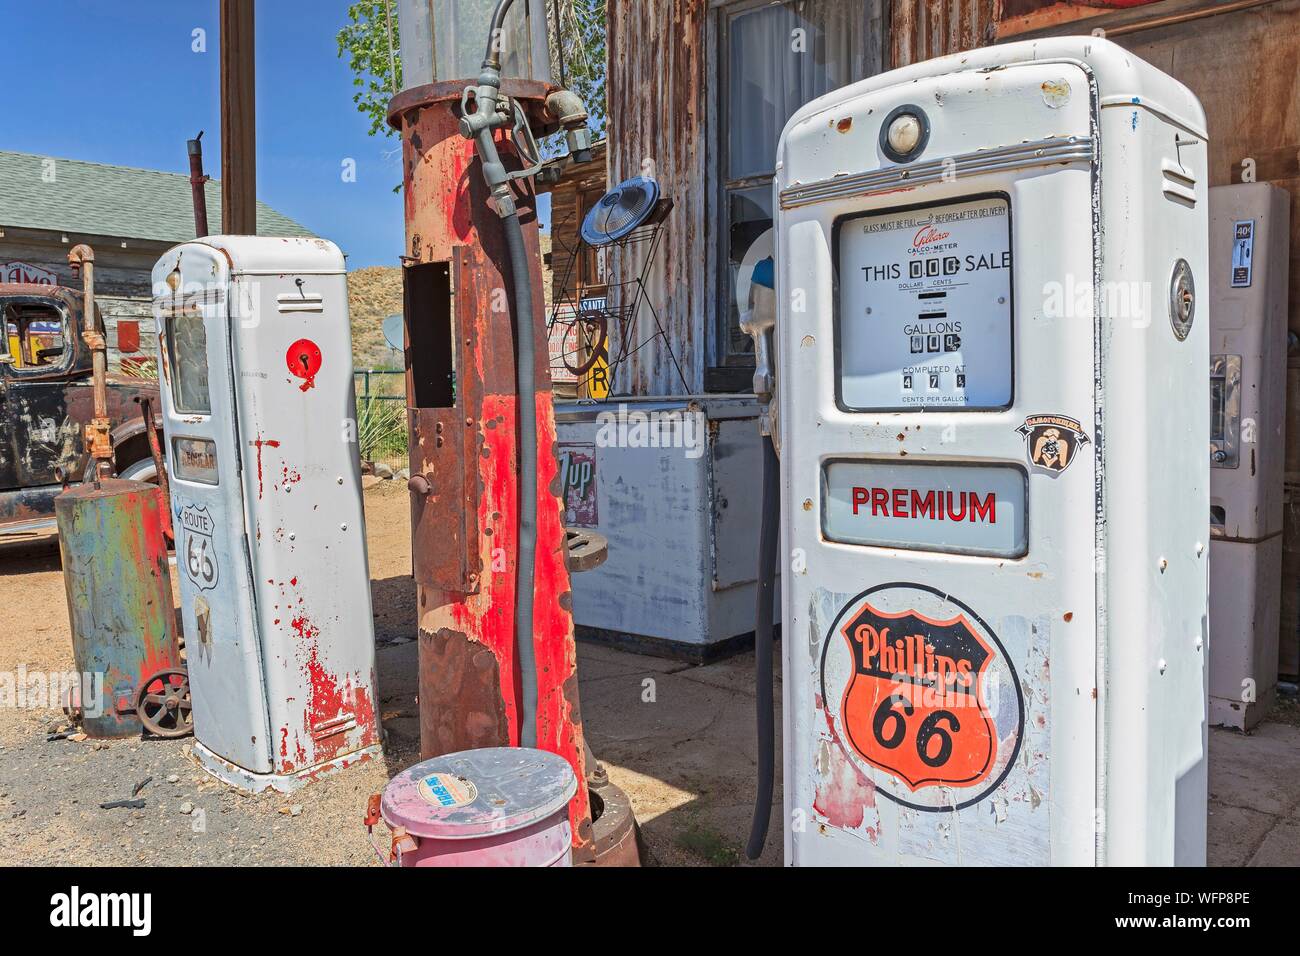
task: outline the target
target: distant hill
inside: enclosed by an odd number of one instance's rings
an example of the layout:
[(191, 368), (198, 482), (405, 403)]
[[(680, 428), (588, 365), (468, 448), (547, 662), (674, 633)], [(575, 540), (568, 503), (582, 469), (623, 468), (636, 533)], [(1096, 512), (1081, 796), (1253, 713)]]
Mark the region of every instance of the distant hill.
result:
[[(354, 270), (348, 274), (348, 291), (353, 343), (353, 361), (355, 369), (382, 368), (402, 369), (402, 355), (390, 348), (383, 337), (382, 322), (389, 315), (402, 312), (403, 304), (401, 267), (373, 266)], [(544, 262), (542, 269), (545, 296), (548, 312), (551, 299), (551, 270)], [(544, 258), (551, 250), (551, 236), (543, 233), (540, 237), (541, 252)]]
[(402, 276), (400, 267), (375, 266), (354, 270), (348, 274), (348, 292), (351, 323), (354, 367), (358, 369), (377, 368), (402, 368), (401, 354), (390, 348), (383, 337), (382, 322), (386, 316), (402, 312)]

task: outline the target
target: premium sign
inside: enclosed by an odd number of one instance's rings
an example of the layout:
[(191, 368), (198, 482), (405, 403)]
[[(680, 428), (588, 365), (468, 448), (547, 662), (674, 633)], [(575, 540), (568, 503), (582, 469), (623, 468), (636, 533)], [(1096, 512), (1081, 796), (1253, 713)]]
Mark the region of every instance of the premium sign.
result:
[(841, 222), (838, 233), (840, 297), (837, 334), (840, 353), (839, 400), (844, 407), (857, 410), (985, 409), (1006, 407), (1012, 398), (1011, 277), (1010, 210), (1008, 200), (1000, 195), (860, 216)]
[(827, 539), (845, 543), (1016, 558), (1027, 550), (1025, 519), (1025, 474), (1019, 467), (840, 460), (827, 463), (823, 472), (823, 533)]

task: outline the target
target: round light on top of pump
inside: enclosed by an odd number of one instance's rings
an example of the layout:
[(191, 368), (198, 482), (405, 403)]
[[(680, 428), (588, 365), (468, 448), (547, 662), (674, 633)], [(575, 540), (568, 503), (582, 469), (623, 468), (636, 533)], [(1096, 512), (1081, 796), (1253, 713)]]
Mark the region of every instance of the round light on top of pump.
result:
[(901, 163), (910, 161), (922, 152), (928, 141), (930, 126), (927, 115), (917, 105), (905, 104), (894, 109), (887, 115), (881, 125), (880, 140), (880, 148), (890, 160)]
[(890, 125), (887, 131), (888, 142), (895, 151), (904, 154), (912, 153), (921, 137), (922, 128), (920, 120), (914, 115), (909, 113), (904, 113), (895, 118)]

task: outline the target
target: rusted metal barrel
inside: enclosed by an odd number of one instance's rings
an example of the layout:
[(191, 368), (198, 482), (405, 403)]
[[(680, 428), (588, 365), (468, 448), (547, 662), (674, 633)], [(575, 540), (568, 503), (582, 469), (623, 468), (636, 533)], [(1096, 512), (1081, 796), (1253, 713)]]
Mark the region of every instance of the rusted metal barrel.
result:
[(55, 503), (76, 670), (82, 675), (82, 688), (103, 689), (80, 700), (83, 732), (92, 737), (120, 737), (140, 735), (143, 726), (136, 715), (137, 692), (146, 680), (161, 670), (182, 667), (175, 632), (175, 618), (166, 542), (163, 533), (157, 489), (148, 483), (114, 479), (74, 486), (57, 497)]

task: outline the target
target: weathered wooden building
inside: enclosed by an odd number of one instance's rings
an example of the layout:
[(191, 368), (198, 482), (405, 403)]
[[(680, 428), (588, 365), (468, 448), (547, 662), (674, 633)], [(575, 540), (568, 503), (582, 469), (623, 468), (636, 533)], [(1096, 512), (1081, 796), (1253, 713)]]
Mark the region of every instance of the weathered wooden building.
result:
[[(80, 288), (81, 281), (67, 264), (67, 251), (80, 242), (89, 244), (96, 252), (96, 299), (104, 315), (112, 357), (118, 359), (118, 321), (136, 321), (141, 352), (151, 354), (155, 350), (151, 309), (150, 273), (158, 257), (170, 246), (195, 237), (191, 187), (187, 175), (0, 150), (0, 282), (32, 281)], [(310, 231), (262, 203), (258, 204), (258, 234), (277, 236), (310, 236)], [(218, 232), (221, 219), (221, 185), (212, 179), (206, 185), (206, 201), (212, 233)]]
[[(675, 204), (660, 255), (652, 271), (651, 295), (669, 334), (636, 351), (613, 372), (614, 394), (663, 395), (682, 391), (672, 359), (685, 370), (690, 392), (736, 392), (750, 389), (750, 345), (736, 330), (734, 271), (745, 251), (772, 225), (771, 186), (778, 134), (795, 108), (826, 91), (888, 69), (985, 45), (1051, 35), (1102, 34), (1189, 86), (1204, 106), (1210, 134), (1210, 186), (1249, 181), (1271, 182), (1292, 193), (1289, 323), (1293, 342), (1300, 341), (1300, 117), (1300, 0), (1091, 0), (1061, 3), (1043, 0), (609, 0), (608, 12), (609, 181), (616, 182), (638, 173), (652, 174)], [(1300, 348), (1291, 347), (1289, 369), (1282, 671), (1300, 672), (1297, 624), (1300, 614)], [(613, 275), (638, 266), (615, 256), (610, 264)]]
[(590, 248), (585, 249), (581, 258), (574, 260), (580, 249), (579, 228), (584, 217), (607, 190), (607, 143), (603, 140), (594, 144), (591, 161), (583, 164), (571, 164), (565, 157), (550, 164), (554, 170), (554, 181), (539, 186), (551, 196), (550, 228), (551, 246), (549, 261), (551, 284), (549, 289), (551, 300), (559, 301), (583, 288), (600, 285), (603, 279), (603, 258)]
[[(650, 343), (614, 374), (615, 391), (639, 395), (681, 390), (665, 351), (672, 347), (694, 391), (733, 391), (748, 388), (748, 345), (736, 331), (730, 281), (746, 247), (771, 224), (770, 187), (777, 138), (787, 117), (802, 103), (840, 85), (892, 68), (978, 46), (1047, 34), (1091, 33), (1098, 30), (1188, 85), (1204, 103), (1211, 127), (1212, 185), (1239, 181), (1249, 166), (1257, 179), (1300, 191), (1300, 74), (1294, 67), (1300, 48), (1300, 0), (1166, 0), (1109, 10), (1104, 0), (1073, 4), (1024, 0), (610, 0), (608, 11), (609, 180), (651, 171), (676, 204), (654, 274), (654, 296), (669, 329), (668, 344)], [(1300, 332), (1300, 270), (1292, 268), (1292, 327)], [(1300, 262), (1300, 241), (1292, 241), (1292, 255)]]

